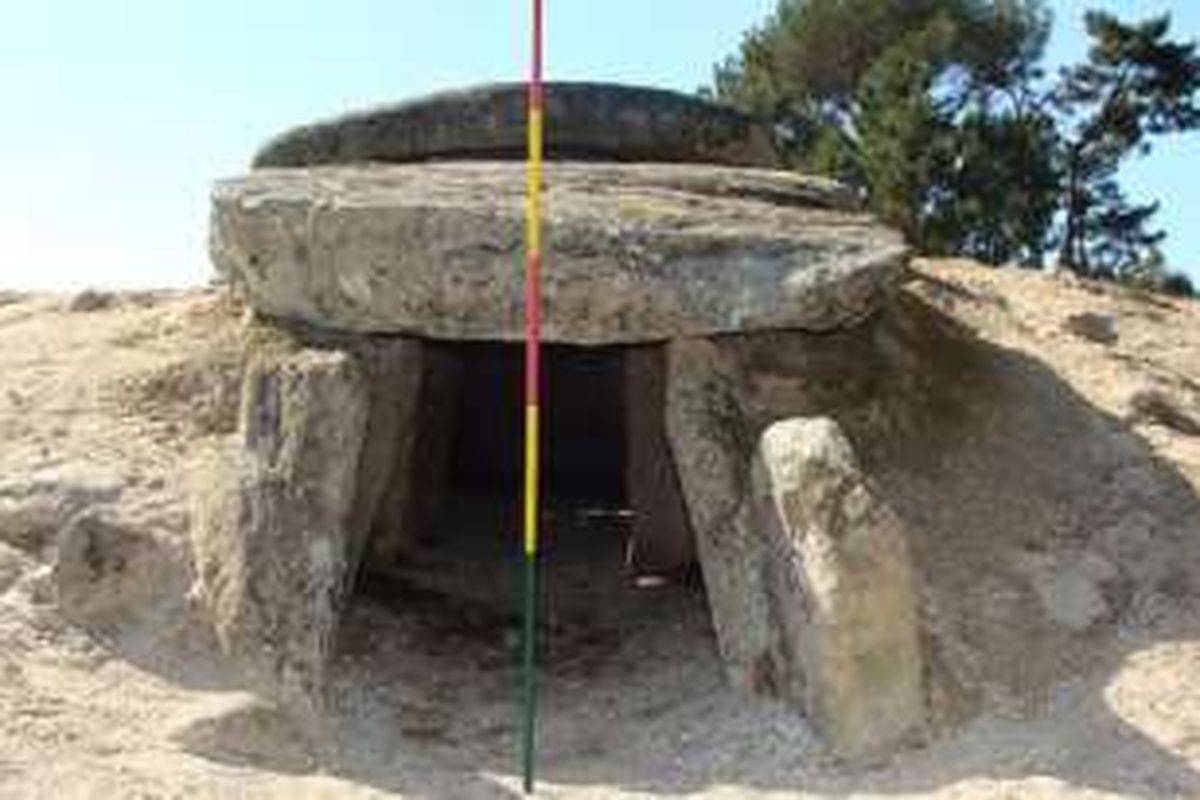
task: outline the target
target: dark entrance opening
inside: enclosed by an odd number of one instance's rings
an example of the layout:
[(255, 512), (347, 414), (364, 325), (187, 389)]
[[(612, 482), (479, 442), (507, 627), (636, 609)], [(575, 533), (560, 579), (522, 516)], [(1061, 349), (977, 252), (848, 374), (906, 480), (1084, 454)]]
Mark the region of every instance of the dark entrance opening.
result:
[[(587, 507), (615, 512), (623, 508), (625, 455), (624, 434), (623, 351), (619, 348), (550, 347), (544, 348), (542, 436), (542, 493), (552, 518), (569, 510)], [(447, 477), (447, 500), (440, 515), (453, 517), (460, 507), (454, 497), (478, 497), (510, 512), (520, 506), (522, 485), (524, 397), (523, 348), (519, 345), (493, 344), (442, 346), (457, 362), (458, 392)]]
[[(501, 770), (509, 762), (514, 736), (512, 704), (519, 641), (522, 573), (523, 351), (520, 344), (422, 342), (424, 369), (405, 470), (392, 481), (404, 511), (373, 533), (375, 546), (393, 530), (404, 529), (399, 547), (370, 550), (340, 639), (348, 674), (370, 682), (383, 704), (405, 697), (407, 718), (400, 728), (407, 739), (446, 741), (457, 753), (463, 742), (478, 742), (484, 760)], [(674, 564), (690, 564), (690, 538), (666, 434), (663, 348), (654, 347), (550, 347), (545, 350), (538, 628), (539, 714), (601, 735), (603, 714), (580, 720), (579, 711), (597, 697), (619, 697), (632, 675), (683, 694), (710, 678), (679, 681), (679, 669), (717, 670), (703, 589), (693, 570), (649, 574), (631, 557), (639, 540)], [(638, 714), (630, 700), (622, 713)]]
[[(666, 433), (664, 351), (657, 347), (593, 347), (550, 345), (543, 350), (539, 559), (556, 570), (554, 581), (580, 563), (580, 581), (596, 588), (605, 581), (626, 582), (685, 568), (692, 562), (691, 538)], [(491, 593), (495, 603), (518, 596), (511, 582), (521, 556), (524, 452), (524, 350), (520, 343), (425, 342), (419, 402), (408, 434), (412, 437), (405, 475), (396, 476), (400, 501), (384, 505), (402, 510), (385, 518), (367, 569), (425, 587), (451, 574), (458, 578), (455, 594)]]
[[(409, 563), (423, 575), (416, 579), (476, 608), (499, 611), (509, 625), (520, 594), (518, 580), (523, 538), (524, 384), (522, 346), (510, 344), (436, 345), (443, 365), (454, 372), (455, 395), (448, 408), (450, 422), (442, 490), (426, 522), (426, 530)], [(553, 346), (544, 349), (539, 546), (546, 611), (559, 620), (594, 620), (595, 605), (603, 606), (628, 583), (623, 564), (631, 517), (625, 498), (624, 352), (620, 349)]]
[[(449, 604), (485, 612), (500, 629), (513, 622), (523, 541), (524, 397), (524, 350), (519, 343), (425, 343), (425, 370), (415, 428), (405, 511), (397, 520), (404, 533), (383, 562), (370, 562), (364, 588), (389, 594), (443, 598)], [(610, 606), (611, 594), (631, 585), (627, 559), (634, 514), (627, 497), (630, 429), (626, 415), (628, 384), (625, 348), (558, 346), (544, 347), (543, 360), (539, 559), (547, 567), (543, 596), (554, 596), (554, 613), (560, 617), (570, 616), (573, 608)]]

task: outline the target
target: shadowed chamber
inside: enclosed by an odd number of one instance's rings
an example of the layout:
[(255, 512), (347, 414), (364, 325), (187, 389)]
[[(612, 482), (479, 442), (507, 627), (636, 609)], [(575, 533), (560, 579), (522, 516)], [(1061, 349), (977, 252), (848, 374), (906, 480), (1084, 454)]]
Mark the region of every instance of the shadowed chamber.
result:
[[(429, 343), (426, 364), (400, 545), (380, 557), (378, 548), (368, 560), (361, 590), (396, 607), (424, 608), (432, 615), (463, 612), (474, 619), (489, 619), (496, 630), (512, 625), (519, 594), (519, 566), (523, 553), (524, 351), (521, 344), (475, 343)], [(635, 513), (630, 507), (629, 442), (635, 432), (627, 418), (626, 348), (557, 346), (543, 348), (539, 558), (543, 566), (541, 595), (548, 619), (585, 626), (617, 624), (626, 600), (640, 602), (629, 560)]]
[[(541, 395), (541, 551), (548, 560), (580, 548), (620, 552), (621, 523), (627, 516), (624, 487), (625, 445), (622, 351), (616, 348), (586, 348), (557, 346), (544, 348)], [(521, 345), (495, 344), (440, 345), (456, 374), (457, 392), (452, 404), (444, 491), (429, 520), (429, 543), (488, 553), (509, 552), (516, 557), (523, 535), (522, 522), (524, 451), (524, 353)]]
[[(383, 508), (402, 508), (395, 525), (377, 525), (338, 633), (337, 658), (342, 686), (369, 681), (389, 703), (396, 697), (415, 698), (421, 717), (400, 724), (405, 737), (454, 739), (485, 736), (505, 760), (511, 751), (513, 691), (519, 662), (523, 597), (524, 348), (522, 344), (421, 342), (421, 383), (405, 441)], [(663, 351), (658, 347), (587, 347), (555, 345), (543, 349), (541, 489), (536, 643), (540, 713), (559, 719), (577, 716), (589, 692), (610, 692), (627, 683), (633, 663), (640, 675), (656, 675), (675, 692), (687, 692), (679, 662), (713, 664), (714, 640), (704, 592), (692, 568), (649, 578), (634, 556), (639, 530), (667, 530), (653, 501), (664, 476), (673, 476), (664, 432)], [(572, 725), (607, 725), (598, 717)]]

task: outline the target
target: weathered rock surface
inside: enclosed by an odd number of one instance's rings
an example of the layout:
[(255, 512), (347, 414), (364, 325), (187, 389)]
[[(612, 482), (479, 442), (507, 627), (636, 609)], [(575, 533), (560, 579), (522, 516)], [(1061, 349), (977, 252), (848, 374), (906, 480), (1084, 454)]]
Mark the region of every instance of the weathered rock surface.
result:
[[(918, 604), (908, 555), (898, 519), (870, 487), (848, 442), (831, 419), (768, 421), (746, 364), (750, 353), (714, 341), (674, 341), (668, 348), (667, 427), (695, 539), (720, 652), (733, 685), (759, 695), (783, 699), (805, 709), (833, 750), (842, 757), (858, 759), (884, 753), (921, 725), (925, 715)], [(821, 389), (789, 391), (792, 407), (829, 405)], [(843, 403), (854, 391), (845, 387), (837, 393)]]
[[(777, 163), (768, 127), (735, 110), (677, 92), (612, 84), (559, 82), (546, 85), (546, 153), (550, 159), (719, 163), (762, 166)], [(255, 167), (293, 167), (360, 162), (397, 162), (476, 158), (523, 159), (526, 152), (526, 90), (524, 84), (508, 83), (446, 92), (400, 104), (364, 111), (288, 131), (266, 145), (254, 159)]]
[(5, 592), (23, 576), (35, 562), (28, 554), (0, 541), (0, 596)]
[(76, 516), (57, 536), (51, 577), (56, 602), (67, 618), (86, 626), (112, 630), (135, 623), (146, 623), (171, 616), (182, 602), (188, 582), (184, 561), (176, 549), (149, 532), (112, 516), (87, 510)]
[(357, 477), (371, 398), (364, 373), (345, 352), (305, 350), (263, 358), (247, 372), (239, 444), (214, 476), (216, 483), (199, 504), (192, 545), (198, 577), (197, 596), (207, 609), (223, 648), (246, 667), (257, 685), (279, 696), (299, 713), (315, 710), (323, 683), (324, 669), (341, 601), (348, 584), (350, 559), (355, 539), (352, 528)]
[(60, 470), (48, 468), (29, 475), (14, 475), (0, 483), (0, 541), (26, 551), (36, 553), (50, 544), (78, 513), (110, 506), (119, 499), (124, 485), (118, 476), (81, 469)]
[(763, 434), (753, 473), (757, 534), (764, 538), (767, 603), (775, 640), (770, 655), (770, 681), (773, 691), (804, 708), (830, 747), (842, 757), (857, 758), (884, 754), (922, 726), (924, 719), (923, 665), (920, 647), (920, 625), (914, 576), (900, 521), (869, 485), (847, 440), (833, 419), (791, 419), (774, 424)]
[[(547, 341), (585, 344), (623, 343), (776, 328), (823, 331), (854, 323), (880, 306), (902, 272), (906, 251), (900, 237), (855, 210), (846, 190), (827, 181), (776, 172), (687, 165), (609, 165), (553, 164), (547, 178), (544, 291), (544, 335)], [(411, 334), (450, 339), (517, 340), (521, 335), (524, 175), (520, 164), (486, 162), (262, 171), (219, 183), (214, 195), (211, 248), (215, 264), (260, 312), (330, 329)]]
[(751, 458), (755, 433), (741, 391), (744, 381), (736, 362), (716, 344), (702, 340), (683, 340), (669, 344), (666, 407), (667, 428), (704, 578), (719, 651), (733, 686), (761, 694), (772, 694), (769, 654), (775, 639), (768, 607), (763, 565), (765, 554), (762, 538), (757, 535), (749, 499)]
[(626, 501), (634, 513), (631, 525), (628, 564), (638, 573), (672, 573), (695, 563), (695, 545), (672, 451), (668, 439), (665, 413), (666, 383), (666, 359), (662, 347), (629, 348), (624, 354), (625, 486)]
[(425, 455), (416, 449), (421, 429), (421, 388), (426, 372), (427, 349), (415, 340), (394, 339), (368, 340), (357, 345), (355, 354), (364, 367), (369, 386), (369, 411), (357, 478), (349, 562), (353, 568), (360, 564), (370, 547), (378, 557), (392, 558), (414, 534), (410, 510), (417, 498)]
[(1130, 421), (1136, 424), (1143, 423), (1158, 424), (1188, 436), (1200, 436), (1200, 414), (1193, 413), (1187, 408), (1186, 401), (1163, 388), (1154, 386), (1148, 386), (1139, 389), (1132, 393), (1128, 401)]

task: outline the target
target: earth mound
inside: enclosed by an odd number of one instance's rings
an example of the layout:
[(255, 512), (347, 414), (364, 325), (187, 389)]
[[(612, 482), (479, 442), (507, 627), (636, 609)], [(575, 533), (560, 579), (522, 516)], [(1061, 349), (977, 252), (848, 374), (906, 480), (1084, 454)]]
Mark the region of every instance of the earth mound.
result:
[[(863, 324), (799, 344), (788, 332), (686, 345), (689, 354), (720, 366), (751, 430), (797, 408), (813, 416), (835, 411), (856, 465), (832, 433), (814, 439), (846, 475), (859, 468), (897, 519), (914, 567), (934, 720), (942, 735), (864, 774), (829, 763), (802, 718), (745, 699), (727, 688), (699, 587), (684, 576), (658, 589), (632, 587), (620, 577), (624, 553), (588, 531), (624, 524), (610, 517), (559, 518), (550, 552), (543, 715), (543, 773), (548, 791), (562, 796), (666, 794), (822, 797), (871, 796), (1183, 797), (1200, 793), (1200, 588), (1200, 385), (1200, 312), (1195, 304), (1064, 278), (949, 263), (919, 263), (894, 303)], [(255, 357), (278, 335), (223, 292), (113, 294), (102, 303), (39, 295), (10, 295), (0, 307), (0, 694), (0, 795), (22, 799), (69, 787), (97, 796), (192, 795), (494, 796), (514, 790), (510, 578), (494, 559), (451, 539), (399, 574), (363, 576), (356, 584), (329, 663), (329, 702), (315, 724), (242, 694), (243, 684), (216, 655), (215, 633), (188, 593), (199, 577), (190, 542), (206, 475), (238, 432), (242, 385)], [(1106, 318), (1103, 337), (1073, 321), (1087, 313)], [(749, 494), (764, 484), (748, 474), (735, 480)], [(713, 524), (737, 524), (714, 507)], [(780, 430), (773, 440), (811, 432)]]

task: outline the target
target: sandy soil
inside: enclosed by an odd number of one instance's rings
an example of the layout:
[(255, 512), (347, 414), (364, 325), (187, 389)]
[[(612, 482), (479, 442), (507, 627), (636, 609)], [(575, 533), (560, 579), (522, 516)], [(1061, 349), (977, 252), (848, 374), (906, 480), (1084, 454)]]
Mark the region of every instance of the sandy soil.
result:
[[(512, 587), (500, 560), (427, 570), (430, 580), (367, 581), (349, 612), (333, 671), (330, 712), (319, 747), (277, 711), (238, 689), (186, 604), (189, 474), (235, 423), (241, 310), (213, 291), (84, 297), (0, 296), (0, 798), (235, 798), (502, 797), (515, 795), (513, 616), (494, 601)], [(688, 585), (638, 590), (620, 576), (618, 548), (587, 554), (566, 525), (547, 571), (557, 603), (546, 614), (539, 795), (548, 797), (867, 798), (1200, 798), (1200, 618), (1190, 564), (1153, 591), (1134, 592), (1087, 670), (1029, 703), (996, 706), (961, 729), (869, 770), (848, 770), (828, 759), (801, 720), (780, 708), (739, 698), (724, 687), (699, 588)], [(1062, 278), (936, 262), (920, 265), (910, 290), (991, 345), (1049, 369), (1079, 399), (1126, 428), (1190, 492), (1200, 493), (1200, 441), (1157, 413), (1137, 413), (1135, 398), (1153, 388), (1186, 418), (1200, 419), (1200, 304), (1165, 300)], [(125, 578), (80, 596), (71, 571), (90, 563), (78, 517), (98, 514), (122, 558)], [(1094, 342), (1065, 327), (1068, 318), (1085, 312), (1112, 316), (1116, 341)], [(1183, 521), (1172, 535), (1200, 553), (1200, 537)], [(1184, 519), (1200, 507), (1186, 492), (1178, 510)]]

